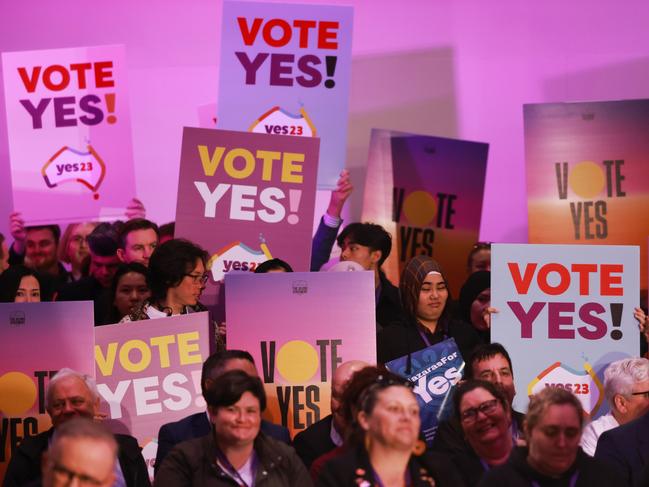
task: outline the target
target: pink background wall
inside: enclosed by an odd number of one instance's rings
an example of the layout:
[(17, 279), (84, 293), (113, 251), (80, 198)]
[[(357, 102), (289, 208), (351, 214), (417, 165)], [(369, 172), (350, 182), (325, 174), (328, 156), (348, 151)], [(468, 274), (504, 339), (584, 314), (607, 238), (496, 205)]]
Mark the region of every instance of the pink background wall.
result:
[[(359, 218), (370, 127), (377, 127), (488, 142), (490, 147), (481, 233), (482, 240), (524, 242), (527, 238), (527, 214), (525, 198), (522, 103), (528, 103), (649, 97), (649, 3), (642, 0), (622, 2), (577, 0), (570, 2), (552, 0), (536, 3), (517, 0), (446, 2), (419, 0), (406, 3), (385, 0), (347, 1), (329, 0), (315, 3), (355, 5), (353, 59), (348, 152), (348, 165), (357, 188), (350, 205), (351, 218)], [(197, 106), (217, 100), (221, 1), (119, 0), (91, 5), (82, 0), (15, 2), (0, 0), (0, 50), (7, 51), (121, 43), (126, 44), (138, 196), (144, 201), (150, 218), (162, 223), (174, 217), (182, 125), (198, 126)], [(6, 234), (8, 159), (4, 97), (0, 96), (0, 231)], [(329, 196), (322, 194), (319, 203), (321, 212)]]

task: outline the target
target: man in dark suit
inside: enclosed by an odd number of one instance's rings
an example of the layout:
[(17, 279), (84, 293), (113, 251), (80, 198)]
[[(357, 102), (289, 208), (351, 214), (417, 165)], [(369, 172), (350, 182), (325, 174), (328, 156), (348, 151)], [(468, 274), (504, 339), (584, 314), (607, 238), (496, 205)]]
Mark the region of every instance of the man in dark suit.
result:
[[(46, 409), (52, 420), (52, 428), (32, 437), (25, 438), (12, 456), (5, 475), (3, 487), (21, 486), (40, 479), (43, 454), (48, 450), (51, 441), (59, 426), (74, 418), (83, 417), (92, 420), (98, 413), (100, 400), (93, 378), (64, 367), (51, 379), (46, 395)], [(118, 461), (114, 471), (117, 482), (128, 487), (146, 487), (150, 486), (147, 468), (136, 439), (131, 436), (115, 434), (115, 439), (119, 447)]]
[[(158, 435), (158, 446), (154, 468), (156, 473), (164, 458), (175, 446), (184, 441), (205, 436), (211, 432), (212, 428), (207, 411), (188, 416), (179, 421), (163, 425), (160, 429)], [(203, 364), (201, 380), (201, 386), (203, 397), (218, 376), (231, 370), (241, 370), (254, 377), (258, 376), (253, 357), (247, 351), (237, 350), (227, 350), (213, 353)], [(260, 431), (267, 435), (290, 445), (290, 436), (288, 428), (262, 420)]]
[(319, 457), (343, 444), (345, 426), (340, 412), (342, 395), (345, 388), (354, 373), (370, 365), (361, 361), (349, 361), (340, 365), (336, 370), (332, 378), (331, 393), (331, 409), (332, 413), (296, 435), (294, 441), (294, 447), (307, 468)]
[[(643, 470), (649, 467), (649, 412), (630, 422), (605, 432), (599, 437), (594, 457), (605, 462), (618, 471), (619, 475), (626, 481), (625, 485), (632, 486), (642, 486)], [(649, 396), (649, 390), (643, 393)]]
[[(511, 360), (505, 348), (499, 343), (482, 344), (476, 348), (466, 362), (465, 379), (476, 379), (485, 380), (494, 384), (502, 390), (511, 406), (516, 393), (514, 384)], [(460, 454), (470, 449), (466, 441), (458, 418), (453, 417), (439, 424), (433, 444), (433, 450), (450, 455)], [(512, 409), (512, 435), (515, 440), (522, 438), (524, 415)]]

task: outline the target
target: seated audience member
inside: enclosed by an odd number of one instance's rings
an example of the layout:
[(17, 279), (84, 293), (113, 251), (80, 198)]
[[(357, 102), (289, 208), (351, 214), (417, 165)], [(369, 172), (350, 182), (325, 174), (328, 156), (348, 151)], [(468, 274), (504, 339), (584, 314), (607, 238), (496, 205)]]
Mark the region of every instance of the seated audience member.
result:
[(120, 229), (119, 234), (117, 256), (121, 262), (125, 263), (136, 262), (148, 266), (150, 258), (158, 244), (159, 238), (159, 230), (156, 224), (143, 218), (138, 218), (127, 221)]
[(89, 250), (87, 238), (98, 224), (93, 222), (87, 222), (83, 223), (73, 223), (68, 225), (62, 237), (58, 247), (58, 257), (59, 261), (69, 265), (70, 269), (69, 277), (71, 281), (77, 281), (83, 277), (87, 277), (87, 261), (89, 257)]
[(262, 273), (285, 272), (293, 272), (292, 267), (286, 262), (282, 260), (277, 258), (273, 258), (262, 263), (258, 265), (255, 269), (254, 273)]
[(37, 272), (22, 265), (16, 265), (9, 268), (0, 275), (0, 302), (38, 302), (51, 300), (51, 294), (48, 280), (44, 278)]
[(490, 382), (479, 380), (471, 380), (458, 385), (453, 397), (455, 414), (459, 419), (470, 450), (455, 453), (451, 458), (463, 478), (465, 485), (474, 486), (478, 483), (486, 471), (506, 462), (512, 450), (514, 443), (511, 432), (511, 409), (505, 394), (500, 389)]
[(590, 456), (594, 456), (599, 437), (603, 432), (627, 423), (641, 416), (649, 411), (649, 360), (642, 358), (630, 358), (612, 362), (606, 369), (604, 373), (604, 390), (606, 398), (610, 406), (610, 412), (593, 421), (584, 428), (580, 444), (584, 452)]
[(342, 221), (341, 216), (342, 210), (346, 201), (353, 191), (353, 186), (351, 182), (348, 169), (344, 169), (341, 173), (337, 182), (336, 188), (331, 193), (328, 207), (320, 222), (312, 241), (312, 249), (310, 271), (317, 272), (328, 261)]
[(304, 466), (292, 447), (267, 436), (260, 431), (261, 415), (266, 405), (264, 386), (258, 377), (254, 377), (241, 370), (231, 370), (216, 378), (205, 393), (212, 429), (207, 435), (180, 443), (163, 460), (156, 474), (154, 486), (173, 486), (242, 485), (252, 487), (257, 485), (282, 486), (288, 487), (313, 485)]
[(587, 455), (578, 447), (583, 425), (583, 410), (580, 402), (571, 392), (561, 388), (548, 387), (530, 398), (525, 427), (526, 446), (515, 448), (506, 463), (486, 472), (479, 487), (526, 486), (552, 487), (557, 486), (584, 487), (608, 487), (625, 485), (612, 469), (603, 463)]
[[(52, 428), (35, 436), (25, 438), (14, 452), (9, 463), (4, 480), (4, 487), (24, 485), (40, 478), (41, 468), (41, 457), (48, 449), (53, 436), (61, 425), (74, 418), (82, 417), (91, 420), (98, 414), (100, 399), (93, 378), (64, 367), (50, 380), (46, 394), (46, 409), (52, 421)], [(115, 471), (118, 482), (129, 487), (150, 485), (146, 466), (137, 442), (132, 436), (115, 434), (114, 438), (119, 446), (119, 464)]]
[(491, 242), (477, 242), (473, 247), (468, 256), (467, 263), (467, 272), (469, 275), (478, 271), (490, 271), (491, 251)]
[(470, 324), (476, 331), (480, 339), (481, 343), (491, 343), (490, 331), (491, 321), (491, 314), (497, 310), (491, 307), (490, 295), (490, 280), (491, 276), (489, 271), (476, 271), (469, 276), (461, 288), (459, 297), (458, 318), (466, 323)]
[(111, 324), (120, 322), (125, 316), (129, 315), (148, 298), (150, 297), (150, 291), (146, 282), (147, 276), (147, 268), (142, 264), (136, 262), (132, 262), (127, 264), (120, 264), (113, 279), (109, 301), (111, 304), (107, 314), (101, 318), (100, 324)]
[(165, 224), (164, 224), (159, 227), (159, 245), (160, 245), (170, 240), (174, 239), (175, 229), (175, 222), (170, 222)]
[[(526, 415), (513, 410), (512, 405), (516, 394), (511, 359), (505, 348), (499, 343), (478, 345), (466, 362), (465, 379), (469, 380), (476, 379), (487, 381), (495, 385), (505, 396), (512, 414), (511, 435), (515, 443), (523, 437), (523, 423)], [(459, 453), (472, 449), (466, 440), (459, 417), (453, 415), (450, 419), (441, 422), (436, 432), (433, 445), (433, 450), (450, 455)]]
[(47, 487), (61, 487), (73, 485), (91, 485), (97, 487), (112, 487), (116, 479), (115, 473), (118, 447), (113, 435), (100, 424), (84, 418), (73, 418), (60, 426), (53, 436), (51, 445), (43, 455), (42, 468), (42, 486)]
[(10, 231), (14, 241), (9, 250), (9, 265), (15, 265), (22, 264), (37, 271), (42, 275), (52, 279), (53, 289), (57, 290), (69, 281), (69, 275), (65, 268), (57, 259), (57, 250), (61, 233), (58, 225), (25, 226), (19, 212), (15, 212), (10, 215)]
[(4, 235), (0, 232), (0, 274), (6, 270), (9, 266), (9, 251)]
[(419, 405), (408, 380), (376, 367), (368, 367), (356, 373), (352, 381), (364, 381), (364, 376), (377, 372), (376, 379), (361, 390), (353, 408), (355, 412), (346, 450), (326, 463), (317, 480), (317, 485), (329, 487), (364, 485), (395, 486), (415, 486), (434, 485), (440, 487), (462, 485), (459, 476), (450, 463), (435, 455), (425, 451), (424, 443), (419, 439), (420, 429)]
[(330, 402), (332, 413), (297, 434), (294, 439), (294, 447), (308, 470), (314, 460), (337, 447), (343, 446), (345, 425), (341, 412), (341, 399), (345, 388), (354, 373), (369, 365), (364, 362), (355, 360), (346, 362), (337, 367), (332, 377)]
[[(176, 445), (182, 442), (207, 435), (212, 430), (208, 412), (201, 412), (189, 416), (179, 421), (163, 425), (160, 429), (158, 435), (158, 449), (154, 466), (156, 473), (164, 458), (172, 449)], [(201, 390), (204, 398), (206, 398), (207, 391), (218, 377), (232, 370), (240, 370), (255, 378), (259, 376), (252, 356), (247, 351), (237, 350), (228, 350), (212, 354), (203, 364), (201, 380)], [(287, 428), (262, 420), (261, 425), (261, 432), (279, 441), (290, 444), (290, 436)]]
[(380, 331), (377, 338), (377, 352), (378, 362), (382, 364), (400, 357), (408, 356), (408, 371), (411, 367), (410, 354), (449, 338), (454, 338), (463, 357), (467, 356), (480, 341), (474, 329), (468, 324), (450, 319), (450, 295), (446, 280), (438, 263), (424, 254), (412, 258), (405, 267), (400, 282), (400, 291), (403, 308), (403, 322), (389, 326)]
[(118, 237), (115, 224), (101, 223), (93, 230), (87, 238), (90, 252), (89, 265), (89, 276), (77, 281), (69, 283), (61, 288), (56, 298), (57, 301), (81, 301), (92, 300), (94, 304), (94, 311), (95, 323), (103, 322), (110, 307), (110, 288), (119, 263), (117, 256)]
[(641, 483), (641, 479), (646, 479), (646, 470), (649, 463), (649, 411), (641, 416), (625, 424), (604, 432), (599, 437), (595, 452), (594, 458), (602, 461), (611, 466), (621, 476), (622, 480), (618, 485), (638, 486), (647, 484)]
[(207, 253), (200, 247), (187, 240), (181, 239), (175, 239), (167, 242), (156, 249), (149, 262), (148, 275), (148, 285), (151, 292), (151, 297), (135, 310), (131, 315), (124, 317), (124, 321), (133, 321), (158, 318), (207, 310), (199, 301), (199, 299), (209, 277), (206, 269)]

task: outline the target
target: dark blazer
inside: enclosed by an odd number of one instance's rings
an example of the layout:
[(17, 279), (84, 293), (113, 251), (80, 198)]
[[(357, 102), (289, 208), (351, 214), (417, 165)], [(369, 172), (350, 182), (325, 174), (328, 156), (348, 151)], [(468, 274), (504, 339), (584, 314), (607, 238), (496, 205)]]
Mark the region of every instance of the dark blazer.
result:
[[(374, 472), (365, 448), (362, 447), (350, 450), (326, 463), (316, 483), (318, 487), (348, 487), (363, 485), (363, 481), (368, 483), (364, 485), (375, 485)], [(420, 456), (412, 455), (407, 467), (411, 478), (413, 487), (461, 487), (465, 485), (451, 463), (444, 457), (434, 453), (427, 452)]]
[[(238, 484), (216, 463), (218, 452), (214, 435), (209, 434), (203, 437), (183, 442), (175, 447), (169, 454), (162, 463), (154, 481), (155, 487), (181, 487), (185, 486), (208, 487), (234, 487)], [(267, 487), (312, 487), (312, 482), (307, 471), (292, 447), (260, 433), (254, 441), (254, 451), (257, 455), (256, 478), (255, 485)]]
[(626, 424), (605, 432), (599, 437), (594, 458), (599, 459), (613, 467), (625, 481), (625, 485), (634, 486), (640, 485), (643, 470), (649, 463), (649, 412)]
[(333, 416), (330, 414), (299, 433), (295, 436), (293, 445), (298, 455), (302, 460), (307, 468), (310, 469), (312, 463), (320, 456), (336, 448), (336, 446), (331, 439), (331, 429)]
[[(54, 430), (50, 429), (32, 437), (25, 438), (18, 447), (10, 460), (5, 476), (3, 487), (22, 486), (41, 478), (41, 456), (47, 449)], [(131, 436), (119, 434), (114, 434), (119, 447), (118, 458), (127, 487), (146, 487), (150, 486), (147, 468), (136, 439)]]
[[(184, 418), (176, 422), (168, 423), (161, 427), (158, 434), (158, 447), (154, 467), (154, 471), (157, 473), (159, 467), (166, 456), (177, 444), (191, 439), (200, 438), (210, 434), (212, 427), (208, 419), (206, 412), (199, 412)], [(290, 444), (290, 435), (287, 428), (262, 420), (261, 426), (260, 430), (268, 436), (284, 443)]]

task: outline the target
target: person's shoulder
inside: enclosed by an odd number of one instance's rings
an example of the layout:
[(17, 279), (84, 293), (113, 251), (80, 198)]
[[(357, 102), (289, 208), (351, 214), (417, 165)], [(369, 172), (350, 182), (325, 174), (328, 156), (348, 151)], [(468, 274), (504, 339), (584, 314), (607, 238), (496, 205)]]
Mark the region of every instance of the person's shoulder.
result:
[(134, 437), (130, 435), (118, 433), (114, 434), (115, 439), (118, 444), (120, 454), (126, 455), (130, 457), (137, 457), (141, 454), (141, 450), (139, 446), (138, 440)]
[(53, 429), (51, 428), (33, 436), (28, 436), (21, 441), (16, 450), (28, 455), (38, 454), (39, 455), (48, 448), (49, 440), (53, 433)]
[(265, 433), (268, 436), (284, 443), (290, 444), (290, 434), (289, 430), (285, 426), (273, 423), (269, 421), (262, 420), (261, 427), (261, 431)]
[(298, 441), (298, 438), (301, 439), (307, 438), (313, 435), (320, 435), (325, 433), (325, 431), (328, 436), (331, 426), (333, 417), (331, 414), (314, 423), (308, 427), (304, 430), (298, 433), (295, 437), (295, 441)]

